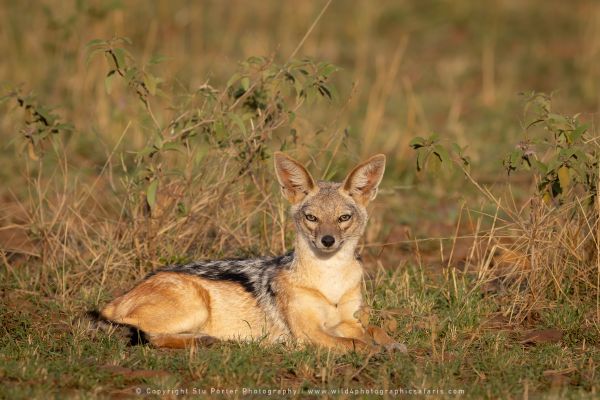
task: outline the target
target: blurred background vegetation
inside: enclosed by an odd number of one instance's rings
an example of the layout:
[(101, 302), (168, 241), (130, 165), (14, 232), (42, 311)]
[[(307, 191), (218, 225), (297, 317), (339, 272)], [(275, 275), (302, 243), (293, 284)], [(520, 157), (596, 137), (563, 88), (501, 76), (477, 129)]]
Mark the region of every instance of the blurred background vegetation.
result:
[[(286, 206), (275, 187), (270, 155), (281, 148), (306, 164), (321, 179), (341, 179), (351, 165), (379, 151), (388, 156), (386, 175), (364, 241), (366, 267), (374, 276), (367, 302), (382, 312), (371, 318), (407, 327), (418, 357), (428, 366), (415, 374), (452, 384), (496, 375), (480, 393), (518, 393), (522, 382), (501, 374), (518, 362), (521, 375), (532, 370), (517, 339), (486, 336), (478, 330), (485, 319), (518, 329), (559, 326), (574, 353), (548, 365), (546, 349), (535, 354), (536, 380), (543, 371), (580, 371), (574, 384), (594, 391), (596, 353), (587, 360), (586, 345), (599, 343), (600, 295), (597, 267), (600, 242), (597, 196), (597, 117), (600, 110), (600, 3), (593, 0), (394, 1), (390, 0), (248, 1), (186, 1), (0, 0), (0, 259), (2, 265), (2, 327), (17, 339), (2, 342), (5, 360), (40, 357), (51, 363), (70, 364), (59, 356), (78, 337), (78, 359), (97, 343), (76, 323), (46, 332), (47, 320), (70, 320), (75, 314), (100, 305), (158, 265), (198, 258), (279, 253), (292, 245), (293, 230), (286, 220)], [(417, 172), (417, 156), (409, 144), (424, 143), (434, 132), (446, 148), (455, 142), (470, 162), (468, 169), (449, 168), (449, 162)], [(533, 91), (552, 94), (552, 113), (539, 114), (543, 133), (555, 136), (548, 151), (530, 151), (530, 106), (550, 107), (548, 97), (519, 95)], [(490, 355), (474, 373), (444, 359), (446, 337), (459, 359)], [(132, 353), (149, 369), (155, 362), (139, 351), (108, 343), (101, 358), (108, 361)], [(20, 382), (45, 372), (16, 362), (0, 373)], [(46, 345), (61, 337), (56, 354), (41, 356), (24, 346), (31, 328), (35, 339)], [(567, 144), (556, 139), (576, 133), (585, 158), (559, 153)], [(559, 162), (551, 174), (527, 171), (526, 158)], [(547, 200), (539, 184), (548, 180), (562, 192)], [(499, 338), (512, 344), (510, 355), (497, 354)], [(381, 311), (390, 305), (411, 309), (401, 315)], [(354, 360), (352, 376), (363, 380), (361, 363)], [(396, 371), (401, 365), (381, 363), (376, 367)], [(590, 182), (573, 183), (579, 175), (594, 177)], [(269, 369), (269, 356), (255, 367)], [(425, 324), (407, 320), (432, 317)], [(563, 117), (578, 114), (579, 122)], [(251, 358), (257, 349), (245, 348)]]
[[(523, 128), (521, 120), (523, 101), (517, 93), (532, 90), (554, 93), (556, 108), (567, 114), (582, 113), (584, 120), (593, 122), (600, 105), (600, 7), (593, 1), (503, 1), (484, 2), (468, 1), (377, 1), (333, 1), (293, 57), (329, 61), (340, 68), (333, 81), (335, 100), (308, 107), (294, 126), (301, 141), (315, 144), (315, 135), (325, 136), (343, 133), (348, 137), (334, 164), (343, 166), (380, 150), (389, 155), (388, 186), (411, 187), (415, 184), (415, 161), (408, 144), (413, 137), (434, 133), (466, 147), (477, 174), (495, 182), (503, 154), (514, 147)], [(287, 62), (326, 2), (282, 2), (276, 1), (132, 2), (130, 1), (4, 1), (1, 10), (0, 50), (5, 56), (0, 68), (0, 81), (7, 90), (20, 86), (25, 93), (33, 91), (44, 106), (57, 107), (58, 114), (76, 128), (68, 142), (70, 161), (82, 173), (94, 174), (103, 166), (128, 122), (132, 124), (118, 149), (139, 149), (144, 145), (149, 119), (136, 117), (141, 106), (135, 96), (128, 96), (125, 85), (117, 85), (109, 95), (103, 82), (108, 66), (101, 60), (86, 61), (85, 46), (90, 40), (126, 36), (134, 43), (127, 48), (141, 65), (158, 55), (166, 57), (164, 63), (149, 68), (162, 78), (164, 91), (193, 91), (202, 85), (223, 86), (238, 68), (238, 63), (251, 56), (272, 57), (275, 62)], [(15, 154), (20, 114), (9, 111), (14, 103), (4, 106), (0, 124), (3, 141), (0, 176), (7, 184), (1, 190), (3, 199), (11, 198), (8, 188), (18, 192), (23, 166), (20, 154)], [(174, 104), (159, 97), (153, 100), (161, 123), (166, 124), (172, 116), (166, 109)], [(448, 196), (453, 188), (428, 185), (425, 192)], [(311, 152), (314, 157), (325, 157), (332, 152)], [(409, 222), (412, 214), (399, 212), (399, 217)]]
[[(519, 127), (520, 100), (517, 93), (532, 90), (556, 93), (557, 107), (567, 113), (582, 112), (590, 117), (598, 111), (600, 87), (600, 9), (594, 1), (505, 1), (482, 2), (470, 1), (377, 1), (334, 1), (295, 56), (328, 61), (340, 67), (335, 86), (339, 94), (337, 103), (314, 110), (299, 135), (309, 135), (321, 129), (327, 134), (346, 127), (360, 156), (383, 150), (391, 156), (397, 177), (405, 173), (410, 156), (407, 144), (412, 137), (436, 132), (453, 137), (462, 145), (469, 145), (474, 161), (485, 165), (512, 142)], [(82, 144), (78, 150), (90, 163), (103, 164), (106, 149), (111, 148), (138, 103), (119, 92), (108, 96), (101, 81), (107, 67), (100, 62), (86, 64), (84, 47), (91, 39), (127, 36), (134, 43), (129, 49), (140, 62), (148, 62), (154, 54), (164, 55), (168, 60), (157, 68), (166, 85), (196, 88), (209, 81), (214, 86), (223, 85), (235, 71), (239, 62), (251, 56), (271, 56), (278, 62), (287, 61), (325, 3), (264, 1), (151, 2), (87, 1), (4, 1), (1, 11), (2, 27), (0, 44), (4, 60), (0, 68), (0, 80), (7, 85), (23, 84), (24, 90), (36, 92), (43, 103), (58, 107), (64, 118), (76, 124), (80, 142), (94, 142), (94, 151)], [(2, 133), (7, 141), (16, 133), (6, 112), (2, 119)], [(351, 98), (336, 122), (331, 117)], [(3, 146), (4, 155), (12, 155), (12, 149)], [(2, 168), (5, 180), (10, 169)]]

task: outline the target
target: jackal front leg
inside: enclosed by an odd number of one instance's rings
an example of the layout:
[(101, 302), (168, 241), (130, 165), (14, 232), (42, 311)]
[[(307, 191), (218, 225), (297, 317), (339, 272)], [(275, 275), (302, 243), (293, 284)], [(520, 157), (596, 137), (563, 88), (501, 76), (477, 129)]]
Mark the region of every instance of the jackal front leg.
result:
[[(360, 324), (356, 324), (351, 321), (339, 323), (333, 326), (328, 326), (328, 322), (318, 310), (306, 310), (305, 308), (301, 318), (295, 318), (289, 321), (291, 329), (295, 337), (304, 342), (310, 342), (314, 344), (346, 351), (350, 350), (363, 351), (368, 351), (373, 349), (372, 342)], [(293, 313), (297, 315), (301, 314)]]

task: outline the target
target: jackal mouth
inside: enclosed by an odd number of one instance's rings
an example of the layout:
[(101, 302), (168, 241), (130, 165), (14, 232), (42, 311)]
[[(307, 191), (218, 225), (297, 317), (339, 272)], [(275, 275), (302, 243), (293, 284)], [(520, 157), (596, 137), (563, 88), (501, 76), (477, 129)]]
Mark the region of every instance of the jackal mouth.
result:
[(341, 241), (335, 245), (330, 247), (320, 246), (319, 246), (317, 241), (313, 240), (311, 240), (312, 246), (320, 252), (326, 254), (331, 254), (337, 252), (343, 246), (344, 242), (345, 241)]

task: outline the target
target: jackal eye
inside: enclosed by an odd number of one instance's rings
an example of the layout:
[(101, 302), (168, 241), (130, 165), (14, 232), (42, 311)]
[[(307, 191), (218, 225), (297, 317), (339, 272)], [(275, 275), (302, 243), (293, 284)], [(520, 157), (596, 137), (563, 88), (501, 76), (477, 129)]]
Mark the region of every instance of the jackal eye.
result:
[(315, 222), (318, 220), (314, 215), (310, 214), (305, 214), (305, 216), (308, 221)]
[(349, 214), (345, 214), (341, 215), (338, 219), (339, 222), (344, 222), (350, 220), (352, 216)]

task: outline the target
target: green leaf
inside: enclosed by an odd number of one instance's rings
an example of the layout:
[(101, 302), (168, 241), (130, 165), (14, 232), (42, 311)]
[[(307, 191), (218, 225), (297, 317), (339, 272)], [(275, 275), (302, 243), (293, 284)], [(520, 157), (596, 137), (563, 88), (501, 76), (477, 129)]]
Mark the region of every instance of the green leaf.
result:
[(154, 179), (149, 185), (146, 191), (146, 196), (148, 204), (152, 209), (155, 206), (156, 202), (156, 196), (158, 185), (158, 180)]
[(46, 138), (50, 134), (50, 130), (46, 129), (39, 131), (37, 137), (38, 139), (42, 139)]
[(71, 132), (75, 129), (73, 125), (69, 123), (61, 123), (56, 126), (56, 128), (62, 131), (66, 131)]
[(236, 73), (232, 75), (227, 82), (226, 86), (229, 88), (230, 87), (240, 79), (241, 75), (240, 73)]
[(555, 171), (559, 168), (562, 163), (561, 161), (557, 159), (552, 159), (554, 160), (550, 160), (547, 166), (548, 168), (548, 173)]
[(170, 169), (172, 170), (168, 170), (163, 173), (167, 176), (175, 176), (183, 178), (185, 177), (185, 175), (183, 171), (179, 169)]
[(418, 136), (414, 138), (409, 142), (409, 146), (414, 149), (417, 149), (421, 147), (424, 147), (426, 143), (426, 140), (422, 137)]
[(208, 147), (202, 146), (195, 150), (195, 154), (194, 161), (195, 165), (200, 165), (204, 159), (208, 151)]
[(570, 134), (571, 143), (577, 142), (581, 137), (587, 130), (588, 128), (587, 124), (583, 124), (578, 126), (575, 130), (573, 130)]
[(106, 93), (110, 95), (112, 91), (112, 87), (113, 81), (116, 75), (116, 71), (114, 70), (109, 71), (109, 72), (104, 80), (104, 82)]
[(560, 158), (565, 161), (569, 159), (575, 154), (576, 150), (577, 149), (571, 148), (565, 148), (560, 150), (559, 155)]
[(578, 149), (575, 149), (573, 153), (572, 157), (576, 158), (579, 162), (583, 162), (586, 161), (587, 158), (584, 152)]
[(417, 171), (422, 171), (424, 168), (427, 161), (427, 159), (430, 153), (430, 150), (425, 148), (420, 148), (422, 149), (417, 150)]
[(122, 36), (120, 36), (115, 38), (115, 41), (125, 43), (129, 45), (131, 45), (132, 44), (132, 40), (130, 38)]
[(298, 97), (302, 97), (304, 88), (303, 84), (300, 79), (295, 79), (295, 80), (293, 84), (295, 90)]
[(457, 155), (461, 156), (463, 152), (463, 149), (456, 143), (451, 143), (451, 147), (453, 152)]
[(225, 139), (227, 135), (226, 134), (225, 127), (222, 121), (215, 121), (213, 125), (214, 133), (215, 133), (215, 137), (219, 140)]
[(316, 90), (313, 87), (309, 87), (304, 90), (307, 105), (309, 105), (309, 106), (315, 103), (316, 94)]
[(285, 70), (284, 75), (285, 79), (293, 83), (297, 80), (296, 79), (290, 72), (286, 71)]
[(518, 168), (520, 165), (523, 154), (521, 150), (514, 150), (510, 153), (509, 158), (509, 162), (510, 166), (514, 168)]
[(165, 140), (163, 135), (160, 129), (156, 129), (158, 130), (154, 130), (153, 135), (154, 133), (156, 143), (159, 143), (159, 147), (161, 147)]
[(53, 124), (56, 119), (56, 118), (51, 112), (51, 110), (44, 107), (38, 107), (36, 110), (39, 115), (44, 118), (44, 119), (48, 125), (53, 125)]
[(156, 148), (153, 146), (147, 146), (140, 151), (136, 153), (138, 157), (143, 157), (149, 155), (150, 155), (156, 152)]
[(231, 120), (237, 125), (241, 133), (245, 136), (246, 136), (246, 130), (245, 125), (243, 121), (240, 117), (240, 116), (234, 113), (231, 113), (230, 116)]
[(120, 48), (115, 48), (112, 50), (116, 60), (117, 64), (116, 68), (122, 69), (126, 67), (126, 64), (125, 60), (126, 54), (124, 49)]
[(241, 86), (244, 91), (246, 91), (249, 89), (250, 83), (250, 79), (247, 77), (243, 77), (240, 82)]
[(546, 165), (542, 162), (532, 157), (530, 160), (531, 163), (533, 168), (537, 170), (540, 175), (545, 176), (547, 173), (548, 169)]
[(154, 54), (148, 62), (148, 65), (156, 65), (161, 63), (170, 59), (171, 58), (163, 55), (157, 54), (155, 56)]
[(427, 171), (433, 175), (437, 175), (440, 173), (442, 165), (442, 161), (439, 157), (435, 156), (437, 157), (428, 157), (427, 162)]
[(447, 149), (443, 146), (438, 144), (433, 146), (433, 151), (438, 157), (440, 161), (440, 162), (445, 164), (450, 162), (450, 158)]
[(547, 123), (551, 129), (555, 130), (559, 130), (566, 131), (571, 130), (572, 126), (571, 125), (565, 117), (559, 114), (549, 113), (547, 119)]
[(100, 53), (104, 53), (106, 50), (103, 48), (97, 48), (88, 52), (86, 56), (86, 65), (90, 65), (89, 64), (92, 58), (96, 55)]
[(318, 90), (322, 97), (327, 97), (330, 101), (332, 98), (331, 93), (329, 89), (324, 85), (322, 84), (318, 84), (317, 86), (317, 90)]
[(178, 202), (177, 205), (176, 212), (178, 216), (182, 217), (187, 215), (188, 213), (187, 209), (184, 203), (182, 202)]
[(333, 73), (339, 70), (338, 69), (335, 65), (330, 64), (326, 64), (321, 68), (320, 72), (322, 76), (327, 77), (331, 75)]
[(187, 149), (184, 145), (177, 143), (167, 143), (162, 146), (162, 150), (167, 151), (175, 151), (179, 152), (183, 154), (185, 153)]
[(137, 68), (133, 67), (129, 68), (126, 68), (124, 76), (124, 79), (129, 83), (132, 81), (135, 76), (137, 72)]
[(95, 46), (103, 45), (107, 45), (108, 44), (107, 41), (100, 39), (94, 39), (90, 41), (84, 46), (87, 48)]
[(587, 178), (587, 172), (585, 168), (582, 168), (582, 166), (578, 164), (575, 164), (570, 166), (571, 172), (571, 177), (573, 178), (577, 178), (579, 179), (574, 179), (575, 181), (582, 182), (586, 182)]
[(1, 97), (0, 98), (0, 105), (4, 103), (13, 98), (14, 97), (10, 95), (6, 95)]
[(159, 80), (151, 74), (149, 73), (145, 73), (144, 76), (144, 84), (145, 84), (148, 91), (151, 95), (155, 95), (156, 93), (158, 82)]
[(265, 58), (264, 57), (256, 56), (251, 56), (245, 61), (250, 64), (262, 64), (265, 62)]
[(298, 68), (309, 64), (310, 62), (307, 60), (299, 60), (295, 59), (293, 60), (287, 64), (291, 68), (297, 69)]
[(139, 180), (143, 180), (148, 179), (151, 175), (152, 177), (153, 172), (148, 170), (149, 169), (138, 169), (135, 174), (136, 176)]
[(570, 186), (571, 181), (569, 168), (563, 165), (561, 168), (559, 168), (557, 173), (559, 180), (561, 188), (563, 191), (567, 191)]

